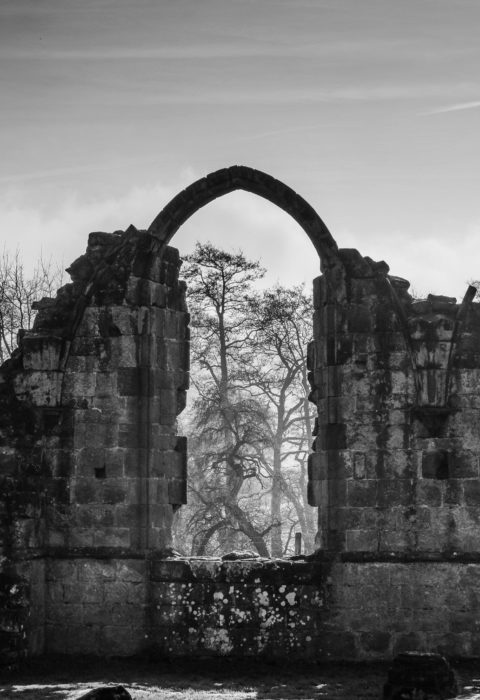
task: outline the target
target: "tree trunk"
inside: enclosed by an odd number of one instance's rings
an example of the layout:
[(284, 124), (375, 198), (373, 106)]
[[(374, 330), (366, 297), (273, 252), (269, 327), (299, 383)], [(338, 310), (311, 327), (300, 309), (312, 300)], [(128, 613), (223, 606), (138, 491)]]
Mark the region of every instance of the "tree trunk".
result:
[[(221, 371), (220, 376), (220, 388), (219, 386), (221, 415), (224, 423), (223, 430), (225, 445), (225, 449), (227, 454), (233, 443), (230, 425), (232, 419), (230, 406), (229, 385), (229, 376), (226, 340), (226, 334), (223, 309), (217, 310), (219, 326), (220, 366)], [(225, 474), (226, 506), (235, 499), (239, 489), (236, 489), (236, 476), (227, 457), (225, 468)], [(233, 551), (237, 548), (238, 537), (236, 531), (232, 528), (225, 527), (220, 534), (219, 539), (222, 552), (227, 553)], [(236, 525), (234, 518), (230, 516), (234, 520), (233, 524)]]
[(248, 519), (243, 511), (238, 504), (232, 504), (229, 508), (230, 513), (238, 523), (240, 529), (250, 540), (256, 549), (259, 555), (266, 558), (270, 556), (264, 540), (262, 536), (253, 526)]
[(282, 487), (281, 462), (281, 444), (276, 439), (273, 449), (273, 470), (272, 479), (271, 502), (271, 520), (272, 524), (271, 539), (271, 553), (272, 557), (279, 558), (283, 556), (282, 534), (281, 522), (282, 524), (281, 513)]

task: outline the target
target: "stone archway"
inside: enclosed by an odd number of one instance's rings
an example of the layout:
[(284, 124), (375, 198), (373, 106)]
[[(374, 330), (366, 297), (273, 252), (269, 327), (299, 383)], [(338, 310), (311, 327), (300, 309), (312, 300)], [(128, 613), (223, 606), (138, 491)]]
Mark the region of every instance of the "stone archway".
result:
[(314, 246), (324, 267), (339, 263), (338, 247), (329, 230), (313, 208), (299, 195), (284, 183), (261, 171), (244, 166), (235, 165), (212, 173), (196, 181), (175, 196), (157, 216), (147, 231), (164, 245), (168, 245), (174, 235), (186, 220), (201, 208), (219, 197), (239, 189), (261, 196), (276, 205), (290, 215), (304, 230)]
[[(263, 172), (245, 166), (232, 166), (212, 173), (194, 182), (174, 197), (155, 218), (148, 230), (148, 235), (155, 237), (152, 246), (158, 255), (172, 240), (175, 234), (189, 218), (202, 208), (216, 199), (237, 190), (242, 190), (266, 199), (290, 215), (301, 227), (307, 235), (318, 254), (323, 270), (335, 267), (337, 271), (342, 268), (337, 245), (325, 224), (308, 202), (282, 182)], [(310, 340), (313, 333), (313, 319), (310, 319)], [(235, 245), (235, 241), (230, 239), (227, 243)], [(308, 441), (309, 449), (312, 442), (311, 437)]]

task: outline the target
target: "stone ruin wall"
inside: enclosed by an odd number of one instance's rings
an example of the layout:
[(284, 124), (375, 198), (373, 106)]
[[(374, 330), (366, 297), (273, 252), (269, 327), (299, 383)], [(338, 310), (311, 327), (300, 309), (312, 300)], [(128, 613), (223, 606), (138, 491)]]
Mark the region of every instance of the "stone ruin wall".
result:
[(480, 420), (480, 308), (469, 289), (462, 304), (438, 295), (419, 302), (410, 298), (407, 281), (389, 275), (386, 263), (376, 263), (353, 250), (341, 250), (314, 283), (314, 339), (308, 351), (313, 401), (318, 407), (314, 446), (309, 461), (309, 499), (319, 510), (318, 552), (297, 560), (236, 562), (169, 558), (172, 517), (186, 497), (186, 440), (176, 434), (175, 417), (184, 408), (188, 377), (188, 318), (177, 250), (160, 246), (154, 235), (131, 227), (126, 232), (90, 234), (87, 253), (71, 265), (72, 283), (59, 290), (56, 300), (41, 300), (33, 331), (23, 334), (17, 354), (0, 369), (0, 485), (3, 495), (0, 513), (0, 643), (5, 664), (23, 655), (50, 652), (126, 655), (145, 652), (161, 655), (257, 654), (314, 660), (384, 658), (404, 649), (438, 650), (452, 656), (480, 656)]
[(315, 446), (310, 459), (310, 503), (320, 509), (320, 547), (338, 552), (401, 553), (405, 552), (446, 554), (480, 552), (480, 492), (479, 469), (480, 428), (480, 304), (472, 302), (476, 290), (470, 286), (461, 305), (451, 298), (429, 295), (428, 300), (414, 301), (408, 293), (408, 281), (386, 275), (386, 264), (373, 265), (354, 251), (339, 251), (345, 263), (346, 279), (344, 286), (329, 287), (327, 275), (315, 280), (315, 334), (319, 339), (311, 346), (310, 365), (313, 388), (311, 397), (318, 406)]
[(339, 251), (345, 268), (341, 277), (327, 273), (314, 281), (314, 340), (309, 353), (313, 400), (319, 408), (314, 450), (309, 459), (310, 503), (319, 509), (319, 546), (332, 561), (330, 615), (326, 629), (335, 636), (331, 646), (339, 657), (362, 658), (388, 657), (405, 650), (438, 651), (455, 657), (480, 657), (480, 484), (479, 475), (480, 425), (480, 305), (473, 301), (476, 289), (469, 287), (461, 304), (451, 298), (431, 295), (425, 300), (413, 300), (408, 293), (409, 282), (389, 275), (385, 263), (376, 264), (354, 251)]
[[(0, 579), (5, 646), (13, 656), (24, 643), (25, 628), (31, 653), (57, 648), (67, 651), (76, 634), (85, 639), (85, 625), (93, 624), (96, 637), (100, 620), (109, 620), (102, 625), (102, 640), (90, 638), (92, 652), (101, 643), (106, 649), (121, 627), (125, 637), (132, 633), (132, 609), (138, 627), (144, 624), (145, 598), (145, 551), (163, 551), (170, 545), (173, 511), (186, 501), (186, 439), (176, 435), (176, 415), (184, 408), (188, 378), (188, 317), (185, 304), (185, 285), (178, 281), (179, 258), (177, 250), (168, 248), (161, 260), (151, 252), (152, 238), (132, 228), (124, 234), (91, 233), (87, 253), (68, 268), (73, 280), (59, 291), (56, 300), (40, 300), (33, 330), (22, 336), (18, 352), (1, 369), (0, 469), (2, 493), (3, 574)], [(117, 576), (110, 576), (99, 601), (93, 574), (98, 557), (109, 562), (118, 559)], [(87, 581), (82, 601), (99, 605), (78, 606), (77, 578)], [(131, 583), (130, 607), (119, 612), (119, 604), (127, 599), (124, 590)]]

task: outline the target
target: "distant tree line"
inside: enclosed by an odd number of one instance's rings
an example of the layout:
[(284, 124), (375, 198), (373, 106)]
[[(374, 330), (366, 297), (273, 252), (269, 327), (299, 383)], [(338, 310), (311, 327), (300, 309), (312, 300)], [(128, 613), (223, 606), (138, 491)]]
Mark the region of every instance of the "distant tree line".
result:
[(62, 282), (63, 274), (61, 268), (53, 264), (51, 260), (39, 259), (31, 273), (27, 273), (18, 250), (13, 255), (4, 249), (0, 257), (0, 364), (9, 358), (17, 346), (19, 329), (30, 329), (36, 314), (33, 304), (43, 297), (52, 297)]

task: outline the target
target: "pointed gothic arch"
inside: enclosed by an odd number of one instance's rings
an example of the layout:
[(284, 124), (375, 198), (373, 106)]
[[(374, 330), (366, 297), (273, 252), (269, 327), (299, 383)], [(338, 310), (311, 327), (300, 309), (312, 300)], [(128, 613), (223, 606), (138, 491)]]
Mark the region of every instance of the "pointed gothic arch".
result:
[(285, 211), (302, 227), (314, 246), (320, 258), (323, 268), (340, 263), (337, 244), (325, 224), (312, 207), (299, 195), (284, 183), (261, 171), (244, 166), (235, 165), (212, 173), (196, 181), (174, 197), (152, 222), (148, 230), (162, 245), (167, 245), (183, 223), (202, 207), (221, 196), (240, 189), (263, 197)]

